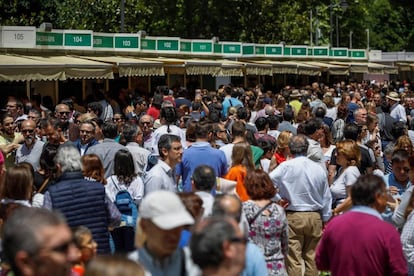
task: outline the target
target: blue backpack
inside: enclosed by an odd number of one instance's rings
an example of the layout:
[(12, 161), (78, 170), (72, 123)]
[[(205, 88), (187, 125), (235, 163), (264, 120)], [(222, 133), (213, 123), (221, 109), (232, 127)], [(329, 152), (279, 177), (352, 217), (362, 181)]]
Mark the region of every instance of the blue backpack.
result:
[(113, 182), (115, 186), (118, 191), (115, 197), (115, 199), (114, 203), (120, 212), (121, 214), (121, 222), (120, 226), (126, 226), (136, 228), (136, 224), (138, 216), (138, 210), (137, 206), (132, 198), (130, 194), (127, 190), (121, 190), (118, 185)]

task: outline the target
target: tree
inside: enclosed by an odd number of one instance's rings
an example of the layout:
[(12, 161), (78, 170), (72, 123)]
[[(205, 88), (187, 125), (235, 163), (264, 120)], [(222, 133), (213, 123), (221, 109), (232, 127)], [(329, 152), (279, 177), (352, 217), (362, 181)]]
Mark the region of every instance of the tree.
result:
[[(151, 36), (169, 36), (194, 39), (199, 38), (208, 39), (217, 35), (221, 41), (237, 41), (251, 43), (279, 43), (283, 40), (287, 44), (310, 45), (310, 24), (316, 37), (316, 30), (320, 30), (319, 45), (329, 45), (330, 31), (333, 30), (334, 41), (336, 41), (336, 26), (331, 26), (330, 18), (331, 10), (335, 22), (338, 17), (338, 38), (340, 47), (349, 47), (350, 35), (351, 31), (353, 48), (367, 48), (367, 28), (370, 34), (370, 48), (386, 51), (414, 50), (414, 8), (410, 0), (347, 0), (348, 8), (345, 10), (340, 7), (340, 0), (304, 0), (300, 1), (290, 0), (179, 0), (175, 1), (167, 0), (125, 0), (125, 33), (135, 33), (143, 29)], [(85, 29), (97, 32), (121, 32), (121, 13), (120, 6), (121, 0), (15, 0), (13, 1), (0, 1), (0, 25), (9, 25), (38, 26), (43, 22), (51, 22), (56, 29)], [(309, 16), (311, 9), (313, 16), (312, 23)]]

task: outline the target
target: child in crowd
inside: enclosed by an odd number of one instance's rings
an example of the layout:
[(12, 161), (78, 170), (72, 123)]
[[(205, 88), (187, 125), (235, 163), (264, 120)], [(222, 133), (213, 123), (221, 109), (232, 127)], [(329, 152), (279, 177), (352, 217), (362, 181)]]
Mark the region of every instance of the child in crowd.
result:
[(79, 276), (83, 276), (85, 272), (85, 268), (89, 261), (95, 257), (97, 252), (97, 244), (93, 239), (91, 231), (86, 227), (82, 226), (78, 226), (72, 230), (74, 242), (79, 251), (79, 258), (76, 263), (73, 264), (72, 270), (73, 274)]

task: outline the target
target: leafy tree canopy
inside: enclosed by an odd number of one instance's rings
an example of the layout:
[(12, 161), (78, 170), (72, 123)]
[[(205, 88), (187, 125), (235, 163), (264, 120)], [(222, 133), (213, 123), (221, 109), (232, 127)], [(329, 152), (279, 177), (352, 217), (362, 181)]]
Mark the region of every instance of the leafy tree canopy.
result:
[[(185, 38), (210, 38), (217, 35), (221, 41), (236, 41), (256, 43), (279, 43), (283, 41), (287, 44), (309, 45), (312, 31), (312, 45), (329, 45), (332, 31), (332, 46), (349, 47), (352, 39), (352, 48), (366, 48), (368, 32), (370, 40), (370, 48), (386, 51), (414, 50), (414, 7), (410, 0), (345, 0), (325, 0), (321, 1), (311, 0), (296, 1), (292, 0), (179, 0), (175, 1), (167, 0), (124, 0), (125, 32), (130, 33), (142, 30), (153, 36), (173, 36)], [(16, 0), (12, 1), (0, 1), (0, 25), (9, 25), (38, 26), (43, 22), (51, 22), (56, 29), (86, 29), (98, 32), (121, 32), (121, 0)]]

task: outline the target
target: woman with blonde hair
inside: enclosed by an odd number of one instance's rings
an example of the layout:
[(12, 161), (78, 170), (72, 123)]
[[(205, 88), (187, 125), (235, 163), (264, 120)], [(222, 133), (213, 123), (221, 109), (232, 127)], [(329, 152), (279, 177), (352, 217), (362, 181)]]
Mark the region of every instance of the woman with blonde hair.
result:
[(237, 181), (236, 188), (236, 194), (240, 197), (241, 201), (245, 201), (249, 199), (246, 189), (244, 185), (244, 179), (248, 171), (254, 170), (255, 166), (253, 162), (253, 156), (251, 148), (248, 143), (238, 143), (234, 145), (232, 152), (232, 166), (227, 174), (224, 178), (230, 180)]
[(401, 150), (406, 150), (410, 156), (411, 155), (413, 154), (413, 145), (408, 135), (403, 135), (399, 137), (395, 143), (394, 147), (394, 151)]
[(288, 145), (290, 137), (293, 135), (290, 131), (282, 131), (279, 135), (277, 139), (277, 146), (274, 154), (270, 162), (269, 169), (268, 171), (270, 172), (275, 169), (278, 165), (290, 158), (290, 151)]
[(338, 171), (332, 184), (330, 187), (332, 195), (334, 208), (333, 211), (333, 215), (339, 214), (349, 209), (352, 204), (350, 195), (350, 191), (351, 187), (356, 181), (360, 174), (358, 167), (361, 161), (361, 155), (360, 148), (356, 142), (348, 139), (348, 140), (341, 141), (336, 144), (336, 163), (342, 167)]

